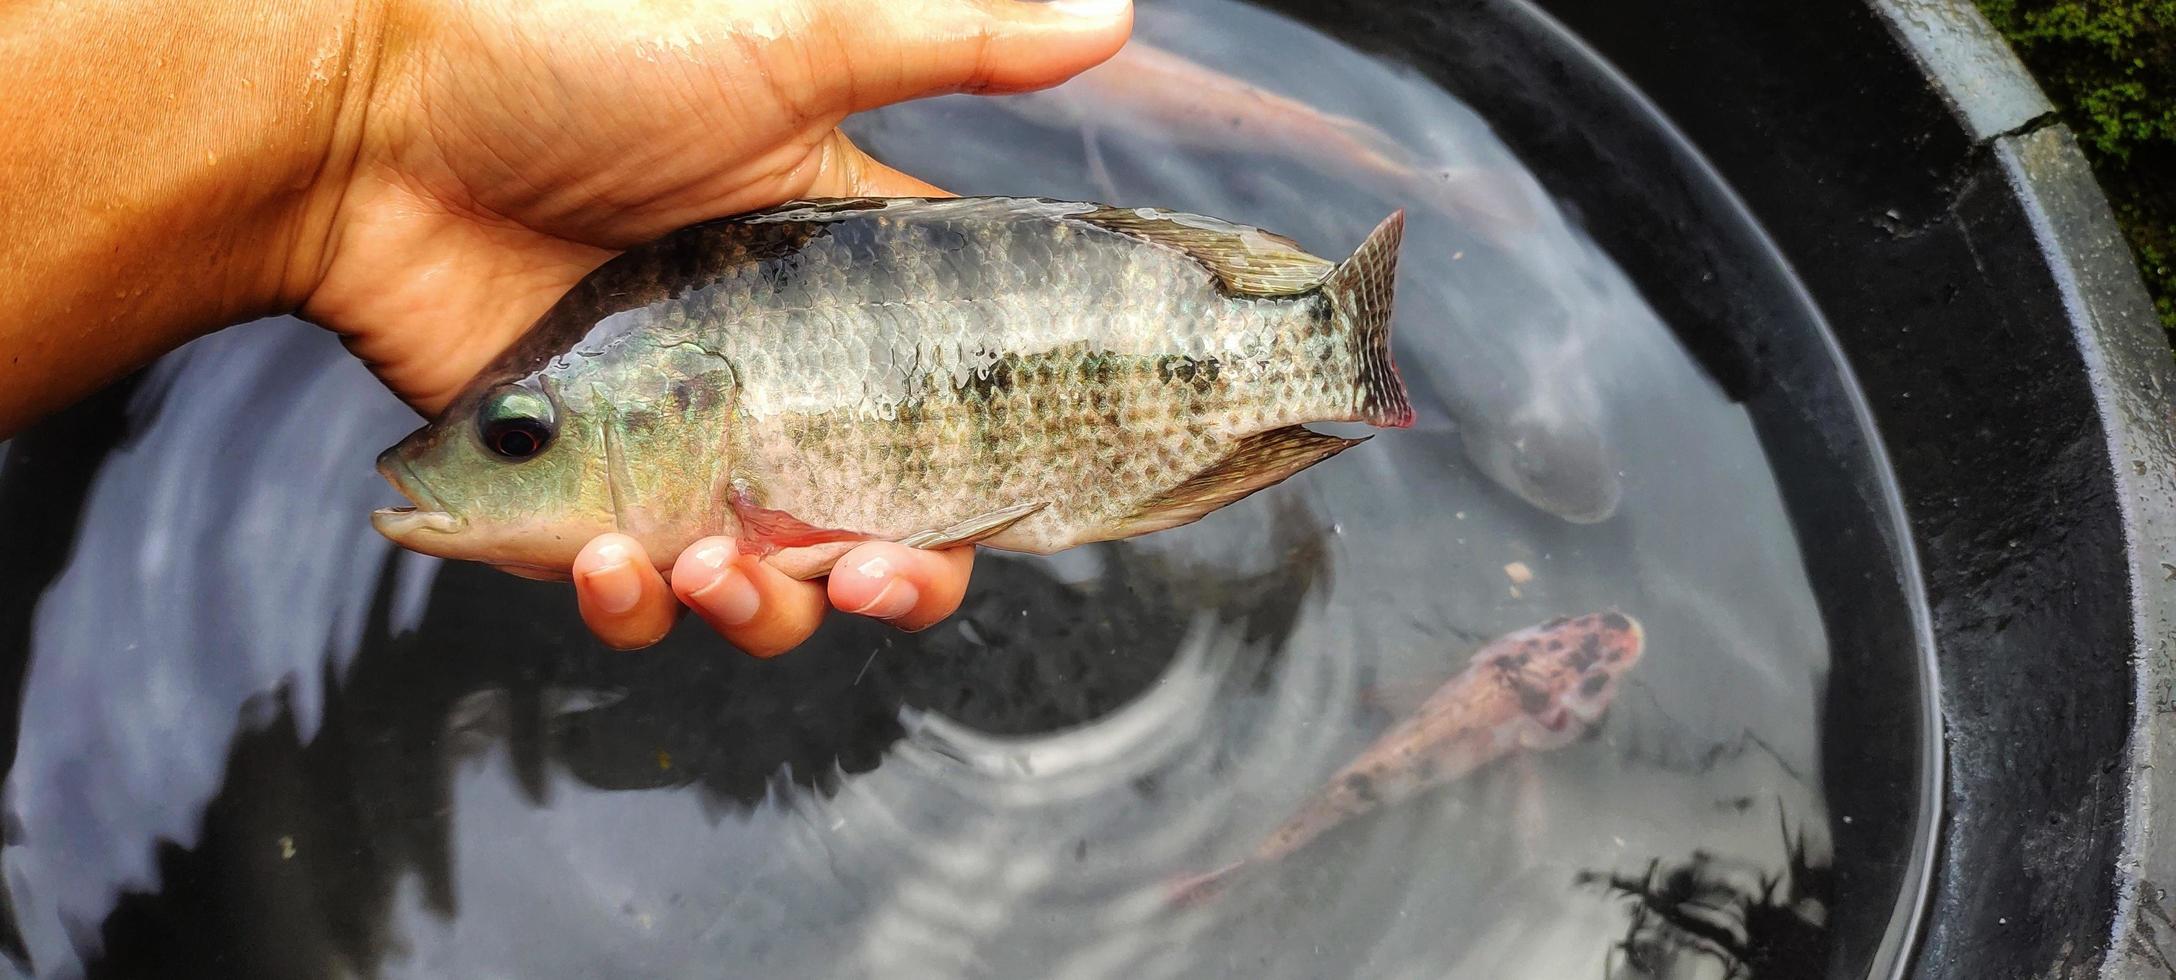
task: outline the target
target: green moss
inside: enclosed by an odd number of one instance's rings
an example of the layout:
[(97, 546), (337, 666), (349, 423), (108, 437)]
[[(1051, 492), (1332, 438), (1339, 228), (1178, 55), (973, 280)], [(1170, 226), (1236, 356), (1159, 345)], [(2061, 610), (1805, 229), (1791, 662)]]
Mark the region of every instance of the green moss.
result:
[(2133, 247), (2165, 328), (2176, 332), (2176, 0), (1978, 0), (1991, 22), (2010, 40), (2081, 141)]

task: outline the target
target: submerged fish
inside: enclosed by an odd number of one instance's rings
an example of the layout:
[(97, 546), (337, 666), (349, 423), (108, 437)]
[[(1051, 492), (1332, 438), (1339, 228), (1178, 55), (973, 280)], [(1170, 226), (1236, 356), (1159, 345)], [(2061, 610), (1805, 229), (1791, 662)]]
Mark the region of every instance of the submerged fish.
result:
[(1207, 150), (1273, 154), (1378, 182), (1399, 196), (1418, 200), (1501, 243), (1536, 224), (1536, 214), (1520, 189), (1503, 175), (1469, 167), (1446, 168), (1414, 157), (1407, 147), (1363, 121), (1329, 113), (1136, 38), (1102, 64), (1055, 88), (994, 99), (991, 104), (1036, 121), (1074, 126), (1082, 133), (1088, 164), (1107, 193), (1110, 182), (1097, 135), (1101, 126), (1141, 127), (1144, 123), (1186, 145)]
[(1614, 516), (1624, 493), (1614, 451), (1592, 417), (1560, 411), (1553, 392), (1535, 390), (1526, 401), (1500, 414), (1476, 413), (1458, 415), (1461, 444), (1477, 469), (1530, 504), (1572, 523), (1595, 524)]
[(1614, 611), (1570, 619), (1559, 619), (1503, 636), (1476, 652), (1462, 672), (1439, 688), (1416, 712), (1384, 733), (1240, 861), (1179, 882), (1172, 890), (1173, 901), (1188, 904), (1213, 896), (1236, 874), (1290, 855), (1347, 820), (1461, 778), (1518, 750), (1543, 751), (1568, 745), (1604, 715), (1622, 678), (1644, 653), (1644, 631), (1636, 620)]
[(812, 200), (687, 228), (614, 258), (575, 286), (433, 422), (381, 455), (378, 469), (417, 506), (377, 511), (376, 528), (411, 550), (527, 570), (564, 573), (587, 539), (614, 529), (633, 535), (662, 563), (704, 535), (727, 534), (795, 577), (817, 577), (859, 540), (894, 540), (929, 549), (967, 543), (1037, 554), (1184, 525), (1364, 441), (1313, 433), (1304, 422), (1352, 421), (1403, 428), (1413, 416), (1390, 354), (1389, 319), (1403, 212), (1391, 214), (1342, 264), (1311, 256), (1286, 237), (1220, 220), (1160, 210), (1013, 198)]

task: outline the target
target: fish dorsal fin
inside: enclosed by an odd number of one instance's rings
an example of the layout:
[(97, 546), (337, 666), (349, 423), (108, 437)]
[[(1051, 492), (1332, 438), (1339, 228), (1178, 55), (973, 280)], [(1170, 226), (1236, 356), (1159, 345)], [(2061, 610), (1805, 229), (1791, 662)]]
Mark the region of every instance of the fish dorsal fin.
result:
[(1253, 227), (1200, 216), (1153, 208), (1099, 208), (1073, 216), (1075, 220), (1184, 252), (1212, 272), (1227, 291), (1238, 295), (1275, 296), (1302, 294), (1320, 285), (1336, 265), (1306, 252), (1298, 243), (1287, 237)]
[(1018, 219), (1064, 220), (1102, 209), (1101, 205), (1044, 198), (994, 197), (858, 197), (797, 199), (726, 220), (753, 223), (827, 223), (869, 218), (902, 217), (913, 219)]
[(1285, 479), (1369, 438), (1349, 439), (1317, 433), (1296, 425), (1259, 433), (1241, 440), (1233, 450), (1211, 467), (1143, 504), (1139, 510), (1118, 525), (1122, 535), (1144, 534), (1192, 523), (1216, 510)]
[(755, 223), (788, 222), (824, 223), (894, 213), (925, 217), (1021, 217), (1082, 222), (1108, 231), (1181, 251), (1210, 271), (1226, 291), (1239, 295), (1280, 296), (1304, 293), (1320, 285), (1337, 265), (1307, 252), (1294, 239), (1262, 229), (1203, 216), (1156, 208), (1124, 208), (1040, 198), (990, 197), (942, 198), (803, 198), (729, 220)]

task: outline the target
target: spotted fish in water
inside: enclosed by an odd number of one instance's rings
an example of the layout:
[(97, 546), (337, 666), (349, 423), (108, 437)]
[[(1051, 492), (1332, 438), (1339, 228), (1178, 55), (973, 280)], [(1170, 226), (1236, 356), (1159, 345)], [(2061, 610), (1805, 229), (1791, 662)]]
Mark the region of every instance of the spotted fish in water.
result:
[(1633, 618), (1613, 611), (1548, 622), (1509, 634), (1485, 645), (1459, 674), (1443, 685), (1416, 711), (1376, 740), (1241, 860), (1173, 885), (1172, 901), (1189, 905), (1215, 896), (1237, 873), (1282, 859), (1350, 819), (1457, 780), (1518, 750), (1545, 751), (1569, 744), (1604, 716), (1622, 679), (1644, 653), (1644, 628)]
[(575, 286), (435, 420), (380, 456), (379, 469), (415, 505), (376, 512), (377, 529), (410, 550), (530, 571), (563, 573), (589, 538), (614, 529), (633, 535), (661, 562), (704, 535), (728, 534), (796, 578), (818, 577), (859, 540), (894, 540), (929, 549), (969, 543), (1038, 554), (1187, 524), (1362, 442), (1314, 432), (1306, 422), (1412, 423), (1406, 391), (1391, 360), (1389, 326), (1403, 212), (1392, 214), (1342, 263), (1321, 259), (1274, 233), (1198, 215), (1037, 198), (811, 200), (688, 228), (614, 258)]

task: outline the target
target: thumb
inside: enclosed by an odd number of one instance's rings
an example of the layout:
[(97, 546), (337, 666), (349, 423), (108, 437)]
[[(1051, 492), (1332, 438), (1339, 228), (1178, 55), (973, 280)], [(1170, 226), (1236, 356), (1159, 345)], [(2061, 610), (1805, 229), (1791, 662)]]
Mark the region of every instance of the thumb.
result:
[(854, 112), (920, 97), (957, 92), (1020, 92), (1053, 86), (1106, 60), (1124, 44), (1132, 26), (1131, 0), (808, 0), (816, 5), (809, 40), (814, 85), (828, 97), (824, 102)]
[(788, 192), (790, 197), (952, 197), (951, 193), (883, 164), (853, 144), (843, 132), (834, 129), (816, 146), (803, 175), (806, 184)]

